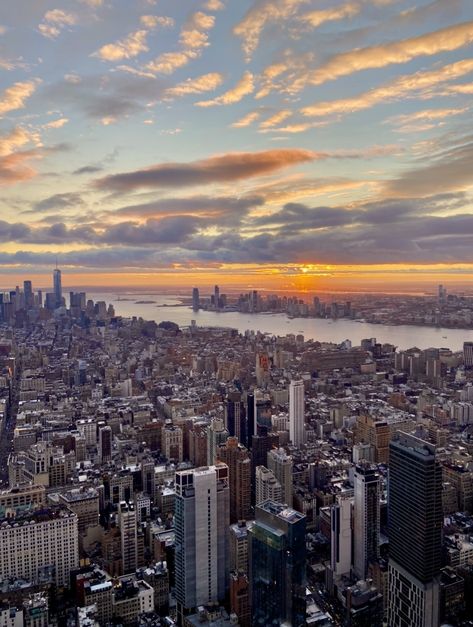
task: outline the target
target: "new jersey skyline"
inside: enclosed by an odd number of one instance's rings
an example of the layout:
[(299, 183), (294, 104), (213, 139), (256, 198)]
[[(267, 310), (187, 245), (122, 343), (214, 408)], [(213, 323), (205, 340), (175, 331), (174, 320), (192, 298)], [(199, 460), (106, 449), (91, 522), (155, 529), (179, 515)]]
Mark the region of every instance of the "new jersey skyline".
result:
[(0, 282), (7, 287), (30, 276), (36, 285), (47, 285), (57, 258), (70, 285), (183, 287), (192, 285), (253, 286), (277, 290), (305, 290), (359, 288), (391, 290), (443, 284), (467, 285), (471, 280), (473, 154), (471, 136), (473, 5), (465, 0), (276, 0), (126, 1), (113, 0), (20, 0), (0, 6)]

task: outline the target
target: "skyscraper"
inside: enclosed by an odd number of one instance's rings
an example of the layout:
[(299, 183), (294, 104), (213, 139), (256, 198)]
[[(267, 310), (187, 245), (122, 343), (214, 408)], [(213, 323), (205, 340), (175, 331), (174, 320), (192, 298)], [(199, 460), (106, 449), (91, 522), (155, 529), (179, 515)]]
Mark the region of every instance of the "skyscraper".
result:
[(388, 496), (390, 556), (389, 565), (389, 595), (388, 622), (391, 627), (435, 627), (439, 621), (439, 590), (438, 577), (441, 565), (442, 501), (442, 468), (436, 457), (435, 446), (411, 434), (401, 432), (390, 444), (389, 486)]
[(290, 382), (289, 393), (289, 428), (290, 438), (293, 444), (298, 447), (305, 443), (305, 430), (304, 407), (304, 384), (302, 380), (294, 380)]
[(53, 290), (55, 306), (57, 308), (62, 306), (62, 288), (61, 269), (55, 268), (53, 272)]
[(354, 572), (359, 579), (366, 579), (368, 571), (368, 564), (379, 559), (380, 506), (380, 476), (376, 469), (366, 462), (356, 466), (354, 480)]
[(351, 569), (352, 557), (353, 534), (352, 525), (353, 498), (348, 496), (339, 495), (335, 503), (331, 508), (331, 570), (334, 577), (338, 577), (349, 574)]
[(219, 309), (220, 307), (220, 292), (219, 287), (220, 286), (216, 285), (214, 287), (214, 303), (215, 309)]
[(200, 308), (200, 298), (199, 289), (197, 288), (193, 288), (192, 297), (192, 306), (194, 311), (198, 311)]
[(270, 450), (267, 455), (267, 467), (273, 472), (276, 479), (281, 485), (283, 493), (283, 501), (287, 506), (292, 507), (293, 497), (293, 475), (292, 477), (293, 464), (292, 457), (288, 455), (283, 448)]
[(28, 280), (24, 280), (24, 301), (25, 309), (28, 309), (27, 310), (32, 308), (34, 304), (34, 298), (32, 286), (32, 282)]
[(229, 433), (225, 426), (224, 419), (217, 417), (213, 417), (210, 424), (207, 429), (207, 464), (211, 465), (215, 463), (217, 454), (217, 447), (226, 442), (229, 435)]
[(176, 489), (175, 512), (175, 526), (176, 548), (175, 552), (176, 594), (178, 613), (178, 624), (182, 625), (184, 616), (199, 606), (223, 600), (227, 591), (228, 553), (229, 499), (228, 467), (221, 462), (216, 465), (177, 472), (175, 477)]
[(248, 451), (244, 446), (239, 443), (237, 437), (229, 437), (225, 443), (217, 447), (217, 458), (228, 466), (229, 472), (230, 500), (230, 522), (235, 523), (240, 520), (246, 520), (250, 518), (251, 508), (251, 463)]
[(120, 530), (122, 565), (122, 574), (128, 574), (133, 573), (137, 567), (137, 522), (136, 513), (133, 504), (123, 501), (119, 504), (118, 513), (118, 518)]
[(229, 432), (230, 436), (235, 436), (238, 440), (240, 442), (246, 446), (247, 441), (246, 438), (246, 434), (245, 413), (241, 393), (238, 391), (232, 391), (228, 393), (225, 405), (225, 416), (226, 426)]
[(304, 515), (286, 506), (269, 500), (256, 507), (255, 513), (256, 519), (249, 532), (250, 536), (249, 550), (252, 616), (252, 626), (266, 627), (270, 625), (289, 625), (299, 627), (305, 625), (306, 606), (305, 595), (305, 568), (306, 548), (305, 541), (306, 519)]
[(473, 369), (473, 342), (464, 342), (463, 347), (464, 360), (464, 364), (465, 368), (469, 369)]

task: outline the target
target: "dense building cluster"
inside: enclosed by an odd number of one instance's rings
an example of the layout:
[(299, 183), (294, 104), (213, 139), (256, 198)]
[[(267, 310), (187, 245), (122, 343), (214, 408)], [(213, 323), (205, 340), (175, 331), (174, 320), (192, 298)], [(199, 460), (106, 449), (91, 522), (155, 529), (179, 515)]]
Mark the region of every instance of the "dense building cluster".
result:
[(335, 301), (331, 294), (321, 294), (310, 299), (292, 296), (262, 293), (255, 290), (244, 294), (236, 295), (221, 294), (218, 284), (211, 295), (201, 297), (199, 288), (193, 288), (191, 304), (194, 311), (201, 309), (209, 311), (252, 313), (285, 313), (290, 318), (348, 319), (377, 324), (435, 326), (469, 329), (473, 328), (473, 297), (463, 294), (448, 294), (445, 286), (439, 285), (437, 295), (421, 294), (370, 294), (356, 293), (340, 294)]
[(55, 270), (53, 294), (44, 301), (28, 282), (2, 298), (0, 334), (0, 410), (2, 431), (0, 461), (0, 626), (10, 627), (59, 625), (78, 626), (301, 626), (433, 627), (442, 624), (470, 626), (473, 606), (473, 345), (467, 342), (462, 352), (439, 349), (397, 351), (395, 346), (366, 339), (358, 347), (306, 341), (302, 335), (280, 337), (249, 331), (242, 335), (230, 328), (179, 327), (171, 322), (158, 324), (138, 318), (122, 319), (105, 303), (93, 303), (82, 293), (71, 293), (67, 306), (62, 293), (60, 270)]

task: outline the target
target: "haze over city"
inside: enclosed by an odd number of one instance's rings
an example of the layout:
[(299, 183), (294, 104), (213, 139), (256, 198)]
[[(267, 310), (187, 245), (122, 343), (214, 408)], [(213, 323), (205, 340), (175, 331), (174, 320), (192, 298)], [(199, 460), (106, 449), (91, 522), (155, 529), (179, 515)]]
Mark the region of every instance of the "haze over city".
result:
[(0, 281), (5, 288), (31, 274), (36, 284), (46, 286), (57, 255), (69, 285), (172, 287), (210, 286), (217, 281), (225, 287), (298, 291), (323, 289), (430, 290), (439, 282), (465, 289), (472, 277), (471, 238), (473, 233), (471, 124), (473, 5), (466, 0), (353, 0), (336, 2), (303, 0), (205, 1), (20, 0), (0, 6), (0, 125), (0, 239)]

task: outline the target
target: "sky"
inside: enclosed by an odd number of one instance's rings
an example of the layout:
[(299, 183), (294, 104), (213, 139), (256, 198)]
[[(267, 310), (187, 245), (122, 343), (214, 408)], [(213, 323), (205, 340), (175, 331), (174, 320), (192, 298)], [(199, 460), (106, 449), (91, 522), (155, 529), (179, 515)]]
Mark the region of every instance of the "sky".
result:
[(57, 259), (67, 285), (184, 287), (217, 283), (230, 287), (310, 291), (323, 289), (409, 289), (441, 283), (464, 288), (473, 285), (473, 1), (463, 0), (17, 0), (0, 4), (0, 284), (5, 288), (30, 277), (37, 286), (46, 284)]

